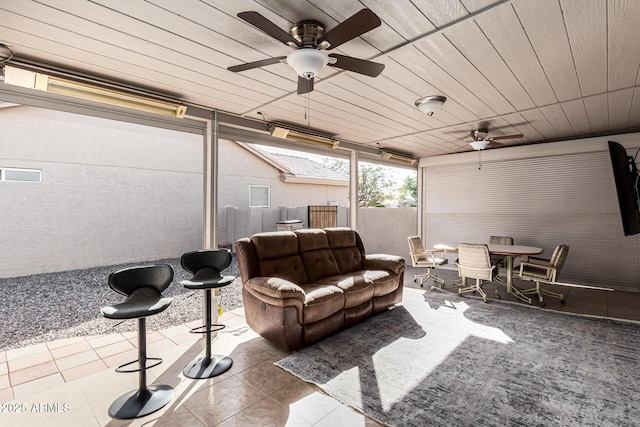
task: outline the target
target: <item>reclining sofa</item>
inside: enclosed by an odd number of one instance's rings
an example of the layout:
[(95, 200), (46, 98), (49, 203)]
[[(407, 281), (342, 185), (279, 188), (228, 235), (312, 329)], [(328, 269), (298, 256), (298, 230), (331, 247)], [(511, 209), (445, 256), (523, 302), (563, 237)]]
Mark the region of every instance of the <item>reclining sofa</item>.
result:
[(399, 256), (380, 254), (366, 254), (361, 238), (356, 231), (342, 227), (323, 229), (304, 229), (261, 233), (236, 241), (236, 253), (243, 285), (242, 294), (247, 323), (251, 328), (278, 347), (289, 352), (302, 348), (401, 302), (402, 298), (405, 259)]

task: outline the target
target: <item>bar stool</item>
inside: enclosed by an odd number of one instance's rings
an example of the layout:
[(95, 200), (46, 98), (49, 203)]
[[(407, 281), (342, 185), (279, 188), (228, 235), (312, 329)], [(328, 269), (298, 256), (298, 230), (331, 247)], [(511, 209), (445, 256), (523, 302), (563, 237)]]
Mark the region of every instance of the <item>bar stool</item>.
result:
[(205, 356), (197, 358), (185, 367), (183, 372), (186, 377), (197, 379), (211, 378), (219, 375), (230, 369), (233, 363), (232, 359), (226, 356), (211, 355), (211, 333), (222, 329), (226, 326), (222, 324), (212, 324), (212, 313), (211, 290), (226, 286), (232, 283), (235, 277), (231, 276), (221, 276), (221, 272), (230, 265), (232, 258), (230, 251), (223, 249), (208, 249), (185, 253), (181, 258), (181, 264), (184, 270), (194, 275), (191, 279), (180, 281), (186, 289), (204, 289), (205, 307), (205, 320), (204, 325), (191, 329), (190, 333), (206, 333), (206, 349)]
[[(147, 386), (146, 379), (146, 370), (161, 364), (163, 359), (147, 357), (146, 352), (146, 317), (164, 311), (171, 303), (172, 299), (163, 297), (161, 293), (169, 286), (173, 279), (174, 273), (173, 269), (170, 265), (161, 264), (155, 265), (126, 268), (112, 272), (109, 276), (108, 281), (110, 288), (116, 292), (127, 297), (125, 301), (121, 303), (101, 308), (103, 316), (110, 319), (138, 319), (138, 359), (116, 367), (116, 372), (123, 373), (139, 372), (139, 388), (121, 396), (112, 403), (108, 412), (111, 417), (119, 419), (128, 419), (142, 417), (158, 410), (165, 406), (173, 396), (173, 388), (167, 385), (155, 385)], [(133, 363), (138, 363), (138, 369), (124, 369)], [(147, 365), (148, 360), (154, 361), (152, 365)]]

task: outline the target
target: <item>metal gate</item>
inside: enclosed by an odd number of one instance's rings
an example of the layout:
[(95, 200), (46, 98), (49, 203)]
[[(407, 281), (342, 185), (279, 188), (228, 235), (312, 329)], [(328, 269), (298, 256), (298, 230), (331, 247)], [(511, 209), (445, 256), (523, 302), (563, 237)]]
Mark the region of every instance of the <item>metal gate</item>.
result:
[(309, 228), (322, 228), (337, 227), (337, 218), (338, 206), (308, 206), (308, 220)]

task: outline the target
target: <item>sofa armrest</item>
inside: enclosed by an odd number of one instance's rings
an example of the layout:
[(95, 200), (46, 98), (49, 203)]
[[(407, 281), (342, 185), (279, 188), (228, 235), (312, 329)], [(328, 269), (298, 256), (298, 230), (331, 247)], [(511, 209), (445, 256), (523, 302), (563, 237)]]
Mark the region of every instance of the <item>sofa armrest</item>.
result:
[(391, 271), (398, 275), (405, 267), (405, 259), (400, 256), (384, 254), (368, 254), (364, 257), (363, 266), (365, 269), (378, 270), (382, 269)]
[(304, 303), (306, 295), (303, 289), (294, 283), (278, 277), (254, 277), (245, 282), (244, 286), (253, 291), (253, 294), (261, 294), (271, 298), (282, 299), (294, 299), (299, 300)]

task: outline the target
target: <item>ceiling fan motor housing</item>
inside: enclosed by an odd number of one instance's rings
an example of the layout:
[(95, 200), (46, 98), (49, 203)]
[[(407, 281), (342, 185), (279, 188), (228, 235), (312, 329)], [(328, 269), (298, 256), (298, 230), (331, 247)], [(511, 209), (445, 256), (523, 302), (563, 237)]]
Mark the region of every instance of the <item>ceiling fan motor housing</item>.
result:
[(480, 128), (472, 132), (473, 134), (474, 140), (478, 141), (483, 140), (487, 137), (488, 133), (488, 129), (486, 128)]
[(325, 32), (324, 28), (320, 22), (307, 20), (295, 25), (290, 31), (291, 36), (299, 42), (302, 48), (312, 48), (325, 49), (329, 47), (328, 42), (324, 42), (318, 45), (318, 40), (324, 36)]

